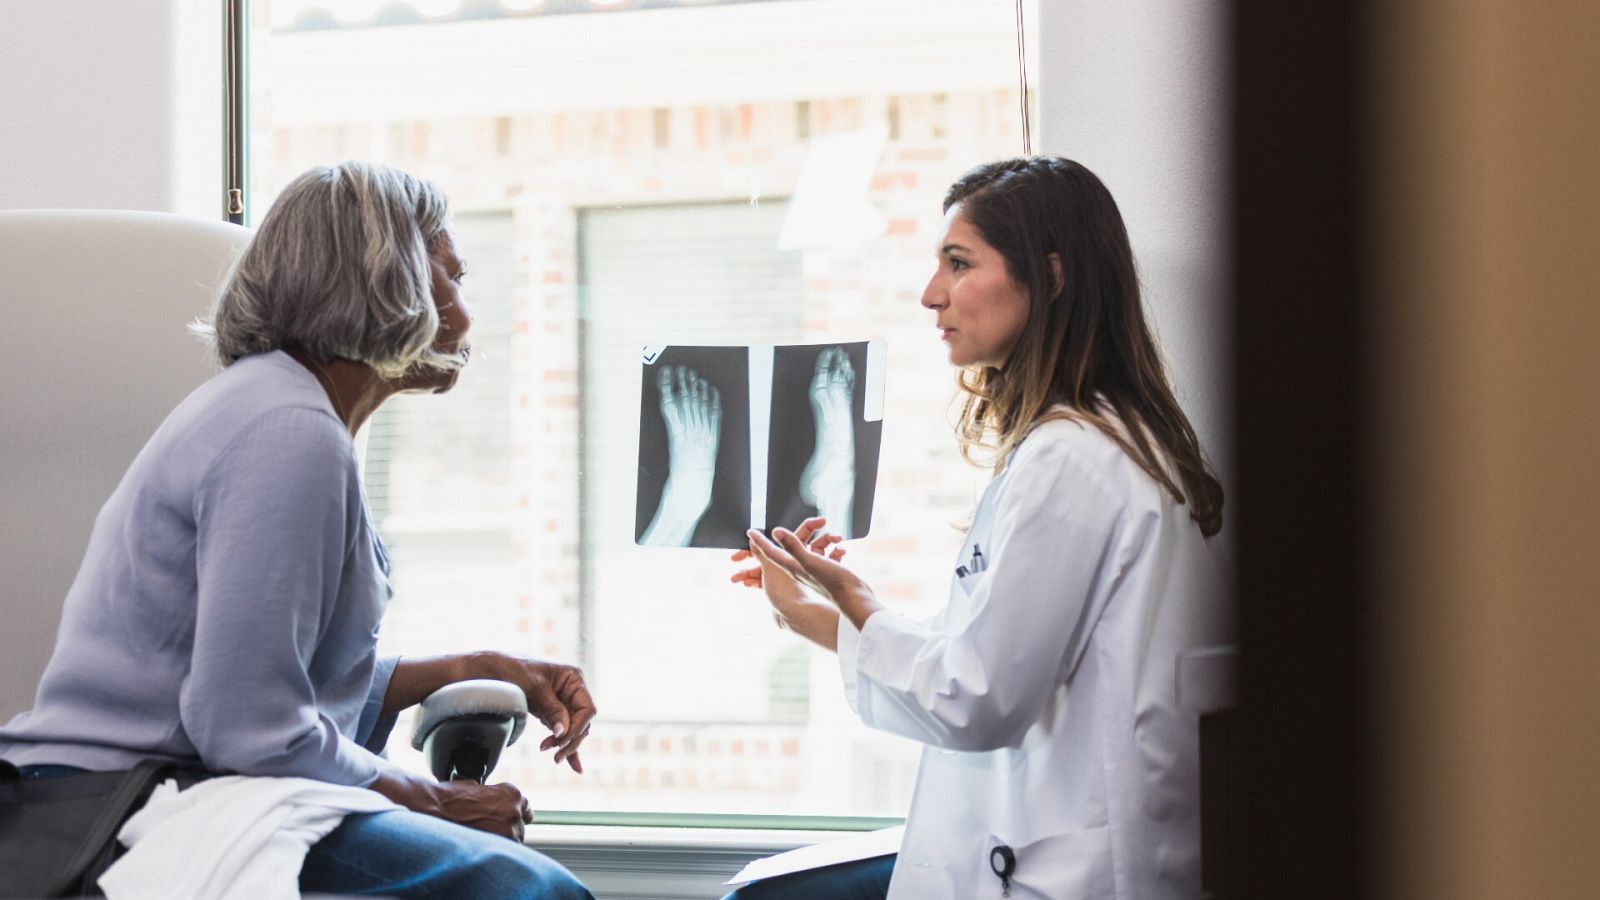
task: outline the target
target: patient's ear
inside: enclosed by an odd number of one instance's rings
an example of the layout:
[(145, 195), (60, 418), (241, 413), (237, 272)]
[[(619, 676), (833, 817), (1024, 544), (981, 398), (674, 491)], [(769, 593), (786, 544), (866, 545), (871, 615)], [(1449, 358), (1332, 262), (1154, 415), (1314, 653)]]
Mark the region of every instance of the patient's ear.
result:
[(1047, 262), (1050, 270), (1052, 286), (1050, 300), (1054, 300), (1059, 298), (1064, 288), (1064, 275), (1061, 258), (1058, 253), (1052, 253), (1047, 256)]

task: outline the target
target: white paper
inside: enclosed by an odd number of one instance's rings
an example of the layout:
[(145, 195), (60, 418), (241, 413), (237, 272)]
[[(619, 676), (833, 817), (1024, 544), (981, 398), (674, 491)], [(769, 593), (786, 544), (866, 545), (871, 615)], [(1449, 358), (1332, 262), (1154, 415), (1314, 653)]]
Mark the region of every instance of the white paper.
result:
[(881, 421), (884, 416), (884, 404), (887, 354), (885, 341), (874, 340), (867, 343), (867, 370), (865, 384), (864, 411), (863, 418), (867, 421)]
[(900, 848), (904, 829), (902, 825), (877, 831), (867, 832), (804, 847), (752, 861), (724, 884), (734, 885), (846, 862), (858, 861), (896, 853)]
[(860, 131), (833, 134), (812, 139), (799, 179), (793, 191), (777, 245), (779, 250), (796, 250), (846, 246), (879, 236), (886, 231), (886, 221), (870, 201), (869, 190), (876, 165), (888, 138), (887, 129), (874, 128)]
[[(750, 528), (760, 528), (766, 520), (769, 437), (771, 410), (770, 404), (752, 401), (749, 405), (750, 421), (750, 448), (751, 496)], [(773, 374), (774, 348), (770, 346), (750, 346), (748, 359), (749, 398), (766, 398), (771, 396)]]

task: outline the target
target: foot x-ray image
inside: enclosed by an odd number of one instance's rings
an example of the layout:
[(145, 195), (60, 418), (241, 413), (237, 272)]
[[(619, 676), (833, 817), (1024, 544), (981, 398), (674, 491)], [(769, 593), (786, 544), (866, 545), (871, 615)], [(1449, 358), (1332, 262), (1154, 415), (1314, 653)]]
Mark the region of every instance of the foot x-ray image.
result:
[(643, 546), (743, 548), (746, 528), (796, 527), (807, 516), (825, 515), (828, 530), (849, 539), (866, 535), (870, 525), (882, 432), (883, 344), (858, 342), (827, 345), (735, 347), (679, 346), (646, 348), (642, 365), (639, 458), (635, 542)]
[[(828, 519), (827, 530), (848, 539), (865, 536), (870, 527), (882, 432), (881, 416), (867, 417), (869, 346), (867, 342), (830, 345), (781, 346), (774, 349), (772, 376), (766, 527), (795, 527), (808, 516), (821, 515)], [(882, 376), (871, 387), (878, 392), (876, 405), (881, 408)]]
[(644, 546), (683, 547), (744, 547), (750, 507), (748, 353), (745, 347), (677, 347), (647, 353), (641, 386), (640, 442), (635, 541)]

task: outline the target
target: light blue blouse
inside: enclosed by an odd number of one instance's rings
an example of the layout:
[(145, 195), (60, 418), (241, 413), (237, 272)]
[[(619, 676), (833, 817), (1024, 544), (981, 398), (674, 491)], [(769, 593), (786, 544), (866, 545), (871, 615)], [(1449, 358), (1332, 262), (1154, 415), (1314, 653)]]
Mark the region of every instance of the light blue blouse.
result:
[(66, 598), (62, 623), (33, 707), (0, 729), (0, 756), (18, 765), (63, 764), (98, 770), (125, 768), (146, 757), (198, 762), (213, 772), (312, 778), (338, 784), (367, 786), (387, 763), (377, 757), (394, 722), (378, 715), (397, 658), (376, 658), (377, 629), (390, 597), (387, 556), (369, 517), (352, 442), (315, 377), (281, 351), (239, 359), (180, 403), (144, 447), (97, 517), (80, 570)]

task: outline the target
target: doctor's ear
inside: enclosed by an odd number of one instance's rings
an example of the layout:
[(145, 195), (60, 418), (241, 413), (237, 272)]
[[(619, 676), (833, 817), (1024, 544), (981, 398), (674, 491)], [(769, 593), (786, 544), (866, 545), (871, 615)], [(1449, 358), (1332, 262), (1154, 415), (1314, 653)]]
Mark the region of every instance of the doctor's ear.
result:
[(1056, 253), (1052, 253), (1047, 256), (1047, 263), (1050, 271), (1051, 283), (1050, 299), (1054, 301), (1060, 297), (1064, 289), (1064, 272), (1060, 255)]

